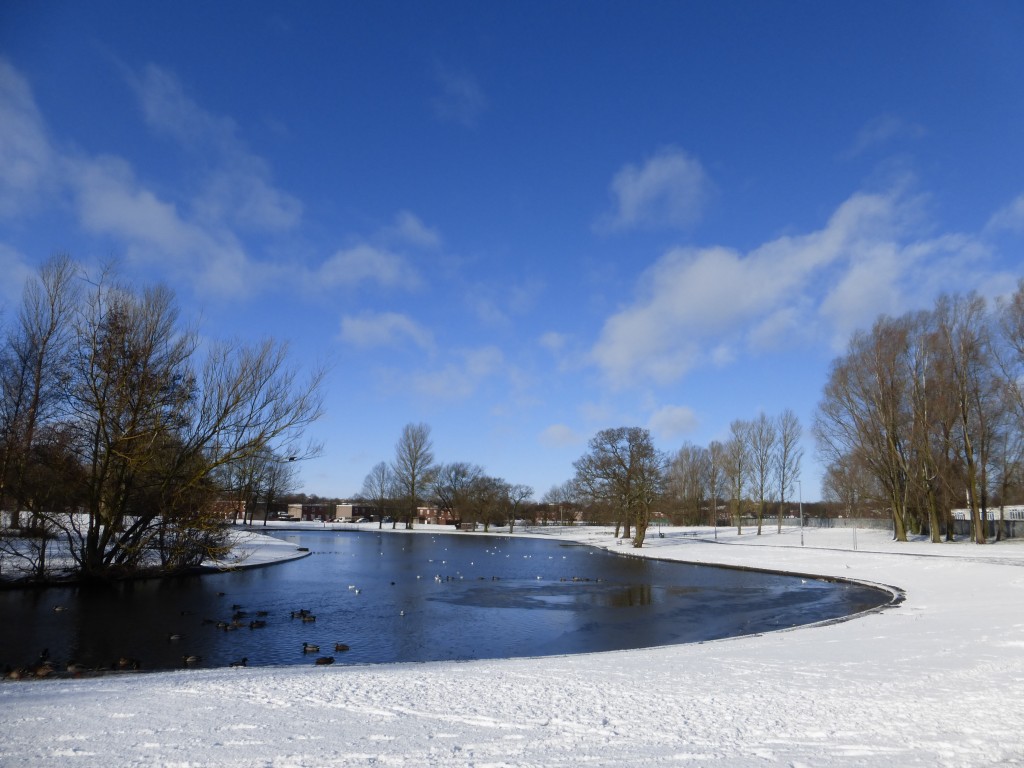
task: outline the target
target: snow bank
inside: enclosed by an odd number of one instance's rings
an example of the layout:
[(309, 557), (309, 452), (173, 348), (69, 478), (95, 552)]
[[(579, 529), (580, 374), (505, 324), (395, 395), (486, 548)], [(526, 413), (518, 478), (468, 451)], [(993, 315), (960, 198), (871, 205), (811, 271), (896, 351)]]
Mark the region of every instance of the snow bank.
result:
[(907, 593), (902, 604), (843, 622), (700, 644), (566, 657), (377, 666), (207, 670), (0, 685), (0, 763), (4, 766), (295, 766), (717, 766), (975, 766), (1024, 762), (1024, 711), (1016, 705), (1024, 678), (1024, 548), (1018, 540), (994, 545), (891, 543), (884, 532), (858, 531), (856, 551), (851, 531), (806, 530), (802, 547), (797, 529), (760, 536), (720, 531), (718, 542), (669, 528), (640, 552), (614, 542), (607, 530), (567, 529), (546, 534), (645, 556), (859, 579), (898, 587)]

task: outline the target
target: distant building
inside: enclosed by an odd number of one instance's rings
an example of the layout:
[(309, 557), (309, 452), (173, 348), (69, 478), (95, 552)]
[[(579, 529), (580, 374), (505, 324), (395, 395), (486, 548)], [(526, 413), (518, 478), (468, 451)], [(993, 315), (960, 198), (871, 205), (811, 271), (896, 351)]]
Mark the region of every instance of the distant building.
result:
[(343, 503), (335, 505), (334, 510), (334, 520), (345, 522), (353, 522), (360, 519), (379, 520), (379, 512), (377, 507), (365, 504)]
[(288, 504), (288, 517), (294, 519), (306, 521), (324, 521), (333, 520), (333, 505), (323, 504), (293, 504)]
[[(1019, 505), (1011, 506), (1008, 505), (1002, 508), (1003, 519), (1013, 521), (1024, 520), (1024, 506)], [(951, 516), (957, 520), (971, 520), (971, 509), (951, 509)], [(1000, 519), (1000, 507), (996, 506), (991, 506), (987, 508), (987, 518), (991, 521)]]

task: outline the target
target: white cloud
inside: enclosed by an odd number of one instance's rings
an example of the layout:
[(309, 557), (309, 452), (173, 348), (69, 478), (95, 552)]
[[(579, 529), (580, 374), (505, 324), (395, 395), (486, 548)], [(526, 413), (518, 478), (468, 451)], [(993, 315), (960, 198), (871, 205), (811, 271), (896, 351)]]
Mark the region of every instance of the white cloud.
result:
[(435, 69), (435, 80), (439, 90), (432, 100), (433, 109), (436, 117), (445, 122), (454, 122), (469, 128), (475, 127), (481, 115), (487, 106), (487, 100), (481, 87), (476, 78), (470, 73), (456, 71), (440, 65)]
[(313, 277), (317, 285), (322, 288), (341, 286), (353, 286), (366, 282), (376, 283), (382, 286), (415, 289), (420, 285), (420, 278), (406, 258), (394, 252), (365, 243), (361, 243), (346, 249), (339, 250), (324, 263)]
[(901, 139), (918, 139), (926, 134), (924, 127), (892, 114), (884, 114), (874, 118), (864, 125), (858, 133), (851, 147), (843, 153), (844, 157), (851, 158), (855, 157), (874, 147), (888, 144)]
[(33, 208), (38, 201), (39, 194), (53, 183), (54, 152), (28, 82), (4, 59), (0, 56), (0, 216), (14, 216)]
[(558, 332), (550, 331), (542, 334), (538, 341), (541, 347), (554, 354), (561, 352), (567, 345), (569, 338), (567, 335)]
[(303, 208), (301, 203), (294, 197), (274, 187), (269, 181), (269, 173), (263, 161), (252, 157), (236, 157), (230, 164), (209, 173), (204, 182), (202, 192), (191, 202), (196, 218), (216, 223), (228, 221), (242, 229), (260, 232), (277, 232), (291, 229), (299, 223)]
[(125, 69), (125, 79), (136, 95), (148, 125), (157, 131), (172, 138), (187, 148), (198, 150), (215, 144), (223, 153), (233, 151), (236, 143), (236, 125), (232, 119), (211, 115), (185, 94), (181, 84), (173, 74), (153, 64), (148, 64), (139, 72)]
[(481, 283), (470, 286), (464, 292), (466, 304), (482, 324), (497, 327), (508, 326), (514, 317), (526, 315), (536, 306), (543, 292), (543, 285), (535, 281), (527, 281), (519, 283), (506, 281), (502, 283)]
[(110, 156), (68, 162), (69, 180), (76, 194), (77, 209), (82, 226), (94, 232), (114, 235), (128, 240), (143, 241), (159, 245), (165, 252), (180, 253), (204, 237), (201, 232), (183, 220), (174, 204), (163, 201), (137, 181), (130, 165), (122, 159)]
[(567, 425), (561, 424), (554, 424), (545, 428), (539, 435), (539, 442), (546, 446), (559, 447), (565, 447), (583, 444), (586, 438), (581, 435)]
[(416, 391), (431, 397), (448, 400), (463, 400), (472, 396), (484, 381), (503, 371), (505, 367), (505, 359), (502, 351), (493, 345), (457, 352), (457, 360), (439, 369), (419, 371), (412, 374), (413, 385)]
[(258, 270), (250, 262), (242, 246), (228, 229), (201, 226), (182, 217), (174, 204), (160, 199), (136, 179), (130, 165), (120, 158), (104, 156), (93, 159), (69, 159), (64, 164), (66, 180), (72, 192), (80, 223), (86, 230), (116, 238), (123, 243), (125, 254), (133, 261), (151, 264), (159, 261), (168, 271), (195, 284), (199, 290), (224, 295), (244, 295)]
[(1007, 231), (1019, 234), (1024, 234), (1024, 195), (1020, 195), (1008, 204), (996, 212), (989, 220), (986, 226), (986, 231), (991, 232)]
[(191, 203), (197, 219), (216, 223), (230, 220), (236, 226), (257, 231), (278, 231), (290, 229), (300, 222), (303, 207), (298, 199), (274, 186), (269, 167), (263, 159), (251, 153), (237, 135), (237, 128), (233, 120), (209, 113), (192, 100), (172, 73), (150, 64), (139, 73), (128, 72), (126, 78), (139, 99), (147, 124), (156, 131), (173, 139), (190, 154), (201, 168), (202, 190)]
[(387, 240), (395, 240), (425, 249), (434, 249), (441, 246), (441, 237), (437, 230), (426, 226), (420, 218), (405, 209), (396, 214), (394, 223), (385, 229), (383, 234)]
[(628, 164), (615, 174), (609, 188), (614, 202), (614, 210), (599, 221), (599, 229), (618, 230), (637, 228), (688, 228), (699, 219), (711, 191), (711, 183), (699, 161), (677, 147), (667, 147), (658, 152), (641, 166)]
[(199, 169), (201, 192), (196, 196), (172, 197), (154, 190), (124, 157), (63, 152), (48, 139), (46, 126), (35, 105), (29, 85), (5, 60), (0, 59), (0, 184), (0, 214), (25, 211), (34, 195), (46, 194), (45, 202), (50, 209), (69, 201), (83, 230), (111, 239), (113, 252), (134, 264), (160, 265), (167, 275), (192, 284), (199, 291), (223, 296), (247, 294), (274, 269), (253, 261), (239, 237), (238, 229), (277, 230), (294, 226), (302, 211), (298, 201), (273, 187), (266, 162), (246, 150), (236, 137), (233, 121), (209, 115), (185, 95), (173, 75), (153, 66), (126, 76), (139, 99), (149, 126), (180, 143), (186, 149), (186, 161)]
[(653, 265), (639, 279), (635, 300), (608, 318), (590, 356), (614, 386), (621, 387), (647, 380), (666, 385), (705, 361), (723, 363), (731, 354), (805, 339), (812, 334), (843, 344), (851, 331), (869, 323), (881, 312), (897, 312), (929, 302), (937, 289), (962, 290), (965, 260), (980, 266), (971, 272), (971, 280), (984, 280), (982, 265), (988, 252), (974, 239), (956, 234), (916, 240), (920, 228), (920, 201), (897, 191), (886, 194), (855, 194), (839, 206), (822, 229), (805, 235), (778, 238), (745, 253), (721, 247), (672, 249)]
[(396, 346), (407, 340), (412, 341), (416, 346), (431, 351), (434, 347), (433, 335), (406, 315), (390, 312), (377, 313), (365, 312), (358, 316), (344, 316), (341, 322), (341, 338), (346, 342), (362, 347)]
[(22, 254), (5, 244), (0, 243), (0, 273), (5, 277), (0, 282), (0, 318), (9, 320), (18, 311), (14, 308), (20, 305), (24, 287), (27, 280), (35, 274), (35, 270), (29, 266), (28, 260), (24, 258)]
[(403, 210), (394, 216), (393, 222), (366, 235), (353, 239), (353, 243), (338, 250), (316, 269), (306, 275), (306, 280), (312, 290), (336, 287), (352, 287), (367, 283), (376, 284), (382, 287), (411, 291), (419, 289), (424, 281), (413, 263), (409, 253), (437, 250), (442, 244), (441, 235), (410, 211)]
[(650, 430), (663, 439), (672, 439), (691, 432), (697, 427), (697, 416), (689, 407), (668, 405), (660, 408), (651, 415), (648, 425)]

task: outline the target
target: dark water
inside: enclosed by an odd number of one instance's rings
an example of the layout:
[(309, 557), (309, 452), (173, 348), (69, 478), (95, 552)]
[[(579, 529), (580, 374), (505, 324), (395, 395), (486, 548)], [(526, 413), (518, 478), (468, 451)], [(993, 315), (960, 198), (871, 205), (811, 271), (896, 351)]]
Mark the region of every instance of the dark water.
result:
[[(217, 667), (245, 657), (249, 666), (311, 664), (317, 656), (333, 656), (339, 664), (518, 657), (602, 651), (692, 642), (770, 630), (842, 616), (887, 602), (888, 596), (874, 589), (796, 578), (627, 557), (557, 541), (471, 535), (402, 534), (351, 532), (282, 533), (278, 536), (310, 548), (312, 554), (304, 559), (265, 568), (163, 581), (141, 581), (97, 589), (71, 588), (0, 592), (0, 665), (32, 663), (45, 647), (57, 662), (74, 660), (88, 667), (110, 666), (122, 658), (136, 659), (144, 670), (182, 667), (186, 654), (203, 657), (195, 666)], [(240, 612), (237, 630), (216, 627)], [(316, 616), (315, 623), (290, 617), (302, 609)], [(303, 643), (320, 645), (320, 652), (303, 653)], [(335, 643), (346, 643), (351, 650), (335, 652)], [(265, 621), (266, 627), (250, 628), (251, 621)]]

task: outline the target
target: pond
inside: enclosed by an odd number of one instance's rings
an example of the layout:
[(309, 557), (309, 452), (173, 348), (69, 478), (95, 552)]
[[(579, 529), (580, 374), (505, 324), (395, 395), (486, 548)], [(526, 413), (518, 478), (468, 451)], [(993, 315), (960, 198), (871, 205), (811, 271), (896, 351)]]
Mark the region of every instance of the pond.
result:
[(312, 664), (317, 657), (331, 657), (339, 664), (458, 660), (583, 653), (693, 642), (760, 632), (839, 617), (887, 603), (888, 593), (856, 585), (637, 558), (552, 540), (467, 534), (330, 531), (275, 534), (312, 551), (308, 557), (270, 567), (166, 580), (135, 581), (98, 588), (70, 587), (0, 592), (0, 665), (28, 664), (45, 652), (62, 668), (71, 659), (87, 668), (136, 667), (149, 670), (187, 666), (218, 667), (245, 659), (249, 666)]

